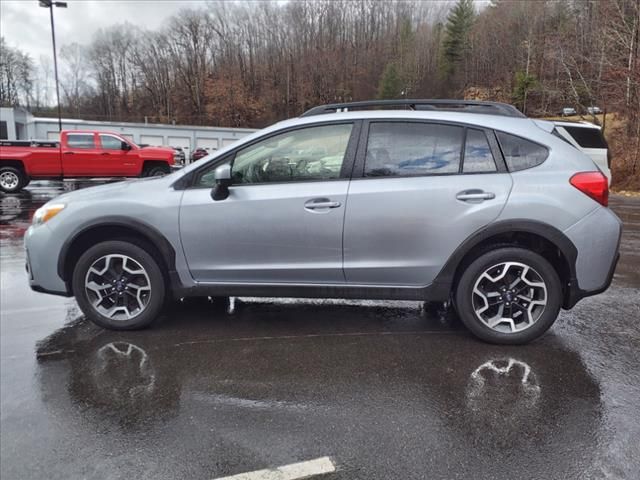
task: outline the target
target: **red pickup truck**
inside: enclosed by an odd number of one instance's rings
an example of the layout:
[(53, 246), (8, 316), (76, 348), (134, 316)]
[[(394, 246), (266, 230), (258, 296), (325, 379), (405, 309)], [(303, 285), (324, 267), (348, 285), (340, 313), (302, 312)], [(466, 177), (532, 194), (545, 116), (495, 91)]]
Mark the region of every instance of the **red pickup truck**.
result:
[(81, 178), (154, 176), (169, 173), (174, 163), (174, 151), (169, 147), (141, 147), (116, 133), (91, 131), (62, 131), (60, 141), (16, 141), (0, 140), (0, 191), (8, 193), (18, 192), (34, 179), (56, 179)]

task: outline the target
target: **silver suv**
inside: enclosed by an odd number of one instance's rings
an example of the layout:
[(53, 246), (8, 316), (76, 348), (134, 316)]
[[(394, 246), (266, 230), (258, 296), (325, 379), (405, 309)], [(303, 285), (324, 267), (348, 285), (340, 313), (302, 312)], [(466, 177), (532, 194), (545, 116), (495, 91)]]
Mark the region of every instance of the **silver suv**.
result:
[(100, 186), (62, 195), (38, 209), (25, 239), (30, 287), (38, 291), (75, 297), (86, 316), (99, 325), (117, 330), (147, 327), (160, 315), (166, 300), (194, 296), (334, 297), (358, 299), (394, 299), (452, 303), (463, 322), (478, 338), (495, 343), (525, 343), (542, 335), (557, 318), (560, 308), (571, 309), (581, 298), (604, 291), (610, 284), (618, 256), (621, 222), (607, 207), (608, 181), (589, 157), (553, 133), (554, 123), (528, 119), (512, 106), (490, 102), (404, 100), (325, 105), (253, 134), (168, 176)]

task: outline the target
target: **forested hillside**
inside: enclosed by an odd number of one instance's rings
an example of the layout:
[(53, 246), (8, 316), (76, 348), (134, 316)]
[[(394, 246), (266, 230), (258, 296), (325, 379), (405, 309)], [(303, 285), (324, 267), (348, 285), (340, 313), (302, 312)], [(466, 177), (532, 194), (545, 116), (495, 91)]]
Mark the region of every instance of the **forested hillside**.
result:
[[(621, 127), (612, 142), (620, 153), (614, 164), (618, 179), (638, 178), (640, 167), (640, 71), (639, 56), (640, 0), (560, 0), (474, 2), (470, 0), (451, 2), (350, 0), (307, 0), (286, 2), (210, 3), (197, 10), (183, 10), (157, 31), (141, 31), (129, 23), (100, 31), (89, 45), (64, 45), (60, 48), (63, 107), (66, 116), (103, 119), (200, 124), (259, 127), (299, 113), (318, 103), (375, 98), (414, 97), (489, 98), (513, 103), (530, 116), (551, 116), (567, 105), (583, 112), (591, 104), (616, 114)], [(21, 103), (36, 111), (45, 112), (52, 106), (43, 104), (33, 61), (3, 41), (0, 96), (1, 104)]]

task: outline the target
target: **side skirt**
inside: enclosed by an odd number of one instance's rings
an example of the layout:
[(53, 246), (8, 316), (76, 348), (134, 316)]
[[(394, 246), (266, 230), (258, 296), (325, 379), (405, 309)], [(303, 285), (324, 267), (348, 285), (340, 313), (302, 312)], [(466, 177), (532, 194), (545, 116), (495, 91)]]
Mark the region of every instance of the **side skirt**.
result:
[(388, 286), (355, 285), (281, 284), (258, 284), (224, 283), (212, 284), (200, 283), (195, 286), (185, 288), (176, 284), (177, 278), (172, 276), (173, 291), (176, 298), (195, 296), (225, 296), (311, 298), (369, 299), (388, 300), (445, 301), (449, 299), (450, 286), (436, 283), (422, 287)]

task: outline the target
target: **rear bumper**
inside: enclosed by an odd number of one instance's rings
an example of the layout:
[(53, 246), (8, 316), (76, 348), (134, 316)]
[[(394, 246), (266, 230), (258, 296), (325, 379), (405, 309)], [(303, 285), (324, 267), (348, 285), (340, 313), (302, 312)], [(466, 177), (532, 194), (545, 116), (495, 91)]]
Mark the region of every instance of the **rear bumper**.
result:
[(608, 208), (603, 207), (597, 209), (582, 220), (565, 231), (566, 236), (575, 244), (578, 254), (575, 267), (575, 278), (572, 278), (565, 300), (564, 308), (572, 308), (577, 302), (583, 298), (601, 293), (607, 290), (611, 284), (620, 255), (619, 250), (622, 232), (622, 221)]
[(579, 288), (576, 280), (574, 279), (571, 283), (564, 302), (563, 308), (570, 309), (574, 307), (581, 299), (602, 293), (610, 287), (620, 256), (618, 252), (612, 264), (606, 280), (603, 286), (594, 290), (583, 290)]

